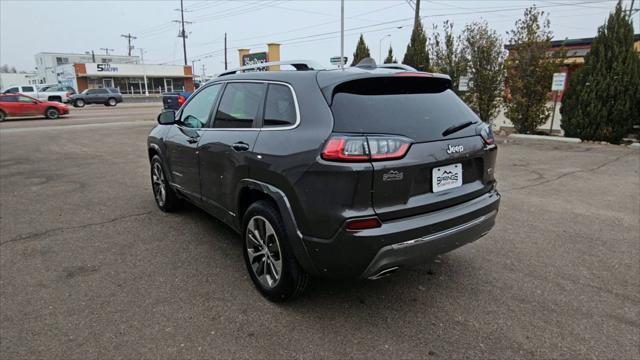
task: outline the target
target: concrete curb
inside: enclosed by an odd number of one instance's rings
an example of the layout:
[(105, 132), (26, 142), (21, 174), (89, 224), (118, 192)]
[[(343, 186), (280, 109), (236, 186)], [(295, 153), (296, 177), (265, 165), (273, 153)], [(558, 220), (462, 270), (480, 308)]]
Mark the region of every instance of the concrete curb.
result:
[(640, 143), (633, 143), (627, 146), (629, 147), (629, 148), (637, 150), (640, 150)]
[(512, 134), (507, 137), (514, 139), (519, 139), (542, 140), (546, 140), (562, 142), (571, 143), (581, 143), (582, 139), (565, 137), (553, 136), (539, 135), (517, 134)]

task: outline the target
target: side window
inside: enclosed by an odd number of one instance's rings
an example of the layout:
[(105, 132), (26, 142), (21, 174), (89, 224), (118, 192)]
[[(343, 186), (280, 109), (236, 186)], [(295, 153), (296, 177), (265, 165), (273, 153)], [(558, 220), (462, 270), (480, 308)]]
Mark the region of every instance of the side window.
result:
[(22, 103), (33, 103), (34, 99), (24, 96), (18, 96), (18, 101)]
[(86, 95), (91, 95), (96, 94), (96, 90), (92, 89), (88, 89), (90, 90), (87, 90)]
[(14, 88), (7, 89), (5, 92), (5, 93), (9, 93), (14, 94), (19, 92), (18, 88), (17, 87), (13, 87)]
[(23, 86), (22, 88), (22, 92), (34, 92), (34, 87), (30, 86)]
[(265, 85), (261, 83), (228, 83), (222, 96), (219, 107), (218, 107), (213, 125), (214, 128), (251, 128), (258, 114), (259, 105), (263, 100)]
[(220, 84), (215, 84), (204, 89), (197, 94), (187, 103), (182, 111), (181, 118), (181, 122), (185, 127), (194, 128), (202, 128), (207, 123), (212, 109), (221, 86)]
[(17, 101), (17, 97), (15, 96), (0, 96), (0, 102), (15, 102)]
[(268, 127), (287, 126), (295, 124), (297, 118), (296, 107), (292, 93), (288, 86), (277, 84), (269, 84), (268, 89), (265, 106), (263, 127)]

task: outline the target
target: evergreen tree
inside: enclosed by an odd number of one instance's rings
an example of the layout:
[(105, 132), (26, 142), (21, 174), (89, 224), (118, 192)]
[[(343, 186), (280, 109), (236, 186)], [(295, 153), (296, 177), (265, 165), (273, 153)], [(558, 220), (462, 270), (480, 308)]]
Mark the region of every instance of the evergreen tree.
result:
[(506, 107), (506, 115), (514, 125), (516, 130), (521, 133), (532, 133), (549, 118), (550, 110), (547, 105), (548, 95), (553, 74), (557, 69), (560, 62), (560, 55), (549, 56), (547, 52), (551, 45), (552, 33), (549, 29), (550, 23), (545, 13), (534, 6), (525, 10), (523, 18), (516, 21), (515, 28), (509, 32), (510, 42), (509, 54), (505, 62), (506, 68), (506, 79), (507, 93), (505, 97)]
[(479, 116), (484, 122), (490, 122), (497, 116), (501, 103), (501, 96), (503, 92), (504, 74), (504, 55), (503, 44), (495, 30), (489, 29), (487, 22), (474, 22), (466, 26), (463, 35), (465, 51), (468, 60), (469, 90), (463, 97), (469, 105)]
[(354, 66), (358, 64), (362, 59), (370, 57), (370, 53), (369, 49), (365, 43), (363, 35), (361, 34), (355, 51), (353, 55), (353, 60), (350, 66)]
[(598, 33), (592, 44), (591, 50), (585, 57), (585, 64), (571, 76), (561, 107), (562, 121), (561, 126), (567, 136), (578, 137), (587, 140), (602, 140), (618, 144), (624, 135), (630, 132), (634, 123), (640, 123), (640, 72), (640, 58), (634, 49), (633, 30), (632, 24), (625, 14), (619, 1), (614, 11), (603, 26), (598, 29)]
[(419, 18), (417, 18), (411, 37), (409, 44), (407, 45), (407, 49), (402, 63), (413, 67), (419, 71), (428, 71), (430, 68), (430, 61), (427, 49), (427, 38), (421, 22)]
[(443, 24), (443, 34), (441, 35), (436, 24), (433, 28), (433, 35), (429, 44), (429, 51), (431, 55), (431, 67), (433, 71), (449, 75), (452, 81), (453, 91), (458, 92), (459, 82), (460, 76), (467, 74), (467, 65), (468, 61), (465, 52), (464, 39), (460, 36), (456, 37), (453, 33), (453, 23), (446, 20)]
[(384, 61), (385, 64), (393, 63), (397, 63), (397, 59), (394, 58), (393, 53), (392, 47), (390, 45), (388, 52), (388, 54)]

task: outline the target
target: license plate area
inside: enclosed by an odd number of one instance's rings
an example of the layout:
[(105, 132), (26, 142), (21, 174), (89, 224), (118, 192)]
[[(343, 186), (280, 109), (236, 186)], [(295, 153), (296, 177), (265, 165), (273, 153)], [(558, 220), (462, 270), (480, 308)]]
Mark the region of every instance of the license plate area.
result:
[(449, 165), (437, 167), (432, 169), (432, 189), (434, 193), (454, 188), (462, 186), (463, 181), (462, 166), (461, 162)]

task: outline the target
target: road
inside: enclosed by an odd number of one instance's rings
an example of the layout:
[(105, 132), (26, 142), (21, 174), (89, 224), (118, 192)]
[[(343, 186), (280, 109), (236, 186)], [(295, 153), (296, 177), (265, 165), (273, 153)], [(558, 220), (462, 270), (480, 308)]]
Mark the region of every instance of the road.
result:
[(379, 281), (346, 281), (314, 280), (302, 299), (286, 304), (270, 304), (255, 291), (244, 267), (239, 237), (221, 223), (191, 206), (175, 214), (164, 214), (156, 208), (150, 188), (145, 140), (158, 109), (151, 106), (75, 110), (67, 120), (32, 120), (7, 122), (0, 125), (0, 359), (57, 359), (314, 358), (534, 358), (640, 358), (640, 152), (619, 146), (500, 140), (497, 173), (503, 198), (495, 229), (483, 239), (440, 257), (436, 262), (400, 271)]

